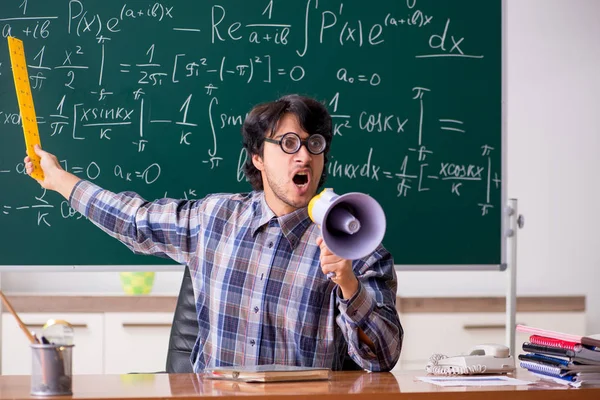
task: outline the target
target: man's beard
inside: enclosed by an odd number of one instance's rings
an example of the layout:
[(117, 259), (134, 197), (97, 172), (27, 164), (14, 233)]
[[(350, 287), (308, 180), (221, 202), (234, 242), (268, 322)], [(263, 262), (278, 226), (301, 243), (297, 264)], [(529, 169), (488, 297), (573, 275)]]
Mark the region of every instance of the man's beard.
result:
[(280, 184), (273, 179), (272, 180), (270, 176), (267, 172), (266, 176), (269, 186), (277, 198), (286, 204), (297, 209), (307, 207), (309, 203), (310, 199), (303, 199), (299, 201), (294, 201), (289, 198), (286, 193), (285, 188), (284, 189), (285, 184)]

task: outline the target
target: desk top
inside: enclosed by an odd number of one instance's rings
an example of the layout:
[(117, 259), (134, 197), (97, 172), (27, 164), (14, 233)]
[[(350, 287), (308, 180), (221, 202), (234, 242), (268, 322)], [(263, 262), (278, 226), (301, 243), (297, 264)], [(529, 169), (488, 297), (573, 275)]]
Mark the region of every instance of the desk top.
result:
[[(536, 382), (530, 385), (518, 386), (488, 387), (441, 387), (415, 380), (417, 377), (426, 375), (419, 371), (407, 371), (388, 373), (346, 372), (334, 372), (330, 381), (258, 384), (242, 383), (202, 379), (200, 375), (192, 374), (153, 374), (111, 375), (74, 375), (73, 380), (73, 397), (46, 397), (50, 399), (110, 399), (121, 398), (125, 399), (186, 398), (217, 397), (221, 400), (229, 399), (239, 396), (252, 396), (256, 399), (265, 400), (299, 399), (306, 398), (313, 400), (348, 400), (351, 393), (351, 400), (421, 399), (464, 400), (485, 398), (485, 400), (525, 399), (538, 400), (583, 400), (600, 398), (600, 388), (592, 389), (574, 389), (558, 384), (539, 380), (524, 370), (519, 370), (515, 378)], [(30, 376), (0, 376), (0, 400), (30, 398)]]

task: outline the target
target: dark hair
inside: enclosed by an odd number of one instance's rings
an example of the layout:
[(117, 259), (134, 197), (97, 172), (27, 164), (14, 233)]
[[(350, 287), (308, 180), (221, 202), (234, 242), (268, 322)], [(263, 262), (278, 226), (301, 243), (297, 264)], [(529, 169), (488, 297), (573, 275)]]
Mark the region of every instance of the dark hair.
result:
[(331, 117), (325, 106), (314, 99), (293, 94), (284, 96), (275, 101), (259, 104), (252, 109), (244, 121), (242, 128), (243, 144), (248, 156), (243, 168), (246, 176), (254, 190), (260, 190), (264, 188), (260, 171), (254, 165), (252, 161), (252, 155), (263, 156), (264, 139), (273, 135), (278, 122), (286, 113), (295, 114), (303, 130), (309, 133), (309, 135), (320, 134), (326, 139), (326, 147), (324, 153), (324, 166), (322, 175), (319, 182), (319, 188), (324, 184), (327, 170), (326, 166), (332, 138), (332, 122)]

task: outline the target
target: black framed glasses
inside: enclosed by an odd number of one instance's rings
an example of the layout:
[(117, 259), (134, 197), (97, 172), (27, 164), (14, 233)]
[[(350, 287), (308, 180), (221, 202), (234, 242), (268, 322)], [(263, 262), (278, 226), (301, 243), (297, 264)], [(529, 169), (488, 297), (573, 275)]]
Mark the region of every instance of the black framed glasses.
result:
[(264, 138), (265, 142), (276, 144), (278, 144), (285, 153), (290, 154), (294, 154), (298, 152), (303, 144), (304, 144), (309, 152), (314, 155), (318, 155), (324, 152), (326, 147), (326, 140), (322, 135), (318, 134), (310, 135), (306, 140), (302, 140), (299, 135), (293, 132), (288, 132), (279, 139)]

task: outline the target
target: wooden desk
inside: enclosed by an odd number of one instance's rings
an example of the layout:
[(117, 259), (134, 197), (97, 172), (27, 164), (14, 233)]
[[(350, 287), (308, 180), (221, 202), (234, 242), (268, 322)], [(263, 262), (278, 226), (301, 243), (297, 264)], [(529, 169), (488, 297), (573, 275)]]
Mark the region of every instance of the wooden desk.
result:
[[(333, 380), (296, 383), (248, 384), (229, 381), (204, 380), (198, 375), (193, 374), (93, 375), (77, 375), (73, 377), (73, 396), (65, 399), (156, 399), (216, 397), (220, 400), (231, 399), (238, 396), (250, 396), (262, 400), (300, 399), (323, 400), (360, 400), (417, 399), (466, 400), (470, 399), (501, 400), (509, 399), (514, 400), (524, 399), (539, 400), (575, 400), (600, 399), (600, 389), (575, 389), (557, 384), (540, 381), (525, 371), (518, 371), (516, 378), (538, 382), (530, 385), (497, 387), (464, 387), (444, 388), (414, 380), (416, 376), (424, 376), (423, 372), (416, 371), (388, 373), (346, 372), (333, 373)], [(29, 398), (30, 376), (0, 376), (0, 400)], [(45, 397), (49, 399), (61, 399), (61, 397)]]

